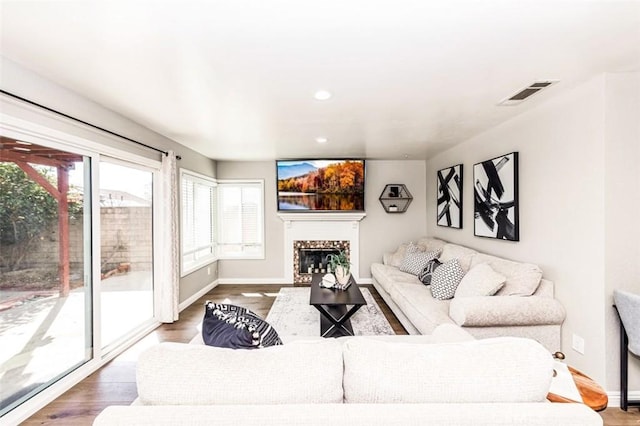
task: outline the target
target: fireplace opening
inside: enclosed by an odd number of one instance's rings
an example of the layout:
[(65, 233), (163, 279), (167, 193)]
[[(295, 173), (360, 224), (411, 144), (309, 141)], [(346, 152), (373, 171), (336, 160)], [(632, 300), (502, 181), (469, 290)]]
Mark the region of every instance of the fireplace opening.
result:
[(330, 270), (329, 259), (330, 255), (339, 253), (338, 249), (326, 248), (328, 249), (300, 249), (300, 264), (299, 273), (302, 274), (323, 273), (334, 272)]
[(329, 270), (328, 259), (331, 254), (337, 254), (342, 250), (346, 252), (348, 258), (350, 258), (350, 245), (349, 241), (343, 241), (321, 240), (317, 241), (311, 240), (294, 241), (293, 264), (294, 284), (308, 284), (311, 282), (313, 273), (323, 273), (334, 272)]

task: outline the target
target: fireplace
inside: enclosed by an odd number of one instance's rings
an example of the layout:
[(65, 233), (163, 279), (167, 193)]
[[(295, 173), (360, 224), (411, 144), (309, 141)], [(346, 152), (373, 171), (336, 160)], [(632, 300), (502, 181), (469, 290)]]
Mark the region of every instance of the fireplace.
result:
[(298, 240), (293, 242), (293, 262), (294, 284), (306, 284), (311, 283), (312, 273), (323, 273), (332, 272), (328, 270), (328, 257), (332, 254), (336, 254), (343, 249), (350, 259), (350, 242), (345, 240)]
[[(324, 213), (304, 212), (302, 213), (279, 213), (278, 216), (284, 221), (284, 257), (283, 261), (284, 275), (284, 282), (295, 284), (310, 284), (311, 276), (308, 272), (308, 264), (303, 264), (301, 269), (299, 248), (306, 249), (326, 249), (345, 250), (351, 263), (351, 272), (355, 280), (358, 281), (360, 268), (359, 259), (359, 223), (365, 216), (364, 212), (356, 213)], [(319, 260), (313, 262), (320, 264)]]

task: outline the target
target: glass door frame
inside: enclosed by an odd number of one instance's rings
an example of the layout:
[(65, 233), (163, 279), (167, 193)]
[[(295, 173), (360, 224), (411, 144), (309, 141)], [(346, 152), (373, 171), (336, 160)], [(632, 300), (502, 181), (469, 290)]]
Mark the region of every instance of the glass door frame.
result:
[(0, 97), (0, 135), (75, 153), (90, 158), (91, 194), (91, 237), (91, 275), (89, 279), (92, 284), (88, 291), (91, 295), (91, 310), (90, 325), (92, 346), (88, 348), (93, 355), (88, 361), (53, 382), (46, 388), (0, 418), (3, 422), (20, 423), (97, 370), (161, 324), (155, 317), (158, 311), (157, 282), (160, 267), (156, 264), (158, 249), (165, 243), (161, 240), (164, 233), (158, 232), (160, 215), (159, 202), (153, 202), (153, 267), (154, 293), (154, 316), (128, 335), (126, 340), (120, 341), (119, 346), (102, 351), (99, 322), (101, 317), (100, 300), (100, 256), (95, 254), (100, 254), (100, 215), (95, 213), (100, 211), (99, 195), (99, 166), (102, 156), (122, 161), (128, 164), (146, 168), (153, 172), (153, 198), (158, 200), (161, 187), (160, 161), (143, 156), (114, 146), (126, 146), (120, 138), (80, 125), (37, 108), (6, 97)]

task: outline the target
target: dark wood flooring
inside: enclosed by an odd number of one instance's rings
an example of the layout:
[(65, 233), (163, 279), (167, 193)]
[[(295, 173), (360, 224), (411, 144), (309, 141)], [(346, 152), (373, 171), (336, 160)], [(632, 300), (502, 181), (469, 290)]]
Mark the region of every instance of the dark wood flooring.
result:
[[(135, 361), (139, 353), (146, 348), (163, 341), (188, 342), (198, 333), (197, 327), (203, 317), (203, 305), (206, 300), (237, 304), (247, 307), (264, 318), (270, 309), (280, 286), (274, 285), (221, 285), (214, 289), (180, 314), (180, 319), (175, 323), (162, 325), (122, 354), (48, 405), (22, 424), (27, 425), (91, 425), (95, 417), (106, 407), (112, 405), (129, 405), (137, 396), (135, 380)], [(626, 412), (616, 408), (609, 408), (601, 413), (606, 426), (623, 426), (640, 425), (640, 412), (637, 408)], [(368, 286), (397, 334), (407, 333), (372, 286)]]

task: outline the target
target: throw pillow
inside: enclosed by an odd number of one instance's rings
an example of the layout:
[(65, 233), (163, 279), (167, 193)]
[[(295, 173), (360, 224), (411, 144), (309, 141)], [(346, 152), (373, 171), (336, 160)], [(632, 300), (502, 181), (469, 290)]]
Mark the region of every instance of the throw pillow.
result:
[(456, 290), (460, 282), (465, 274), (457, 259), (451, 259), (440, 266), (433, 272), (431, 283), (431, 292), (433, 297), (440, 300), (445, 300), (453, 298)]
[(407, 248), (407, 244), (401, 244), (394, 253), (391, 254), (387, 263), (391, 266), (397, 267), (399, 268), (402, 263), (403, 260), (406, 253)]
[(439, 252), (435, 251), (427, 252), (419, 252), (421, 251), (409, 252), (408, 250), (399, 269), (404, 272), (410, 273), (410, 274), (418, 276), (426, 266), (428, 262), (438, 257)]
[(475, 266), (463, 277), (455, 292), (455, 297), (491, 296), (495, 294), (504, 286), (506, 280), (506, 276), (494, 271), (488, 264), (484, 263)]
[(437, 259), (433, 259), (427, 263), (427, 264), (423, 269), (418, 276), (418, 278), (423, 284), (427, 286), (431, 284), (432, 276), (433, 272), (443, 264)]
[(282, 343), (276, 331), (269, 324), (254, 313), (247, 309), (239, 306), (228, 304), (218, 304), (207, 301), (205, 305), (205, 311), (202, 328), (202, 335), (205, 345), (235, 349), (254, 349), (276, 345), (281, 345)]
[(408, 243), (406, 249), (406, 253), (422, 252), (424, 251), (424, 247), (421, 246), (411, 241), (411, 242)]

